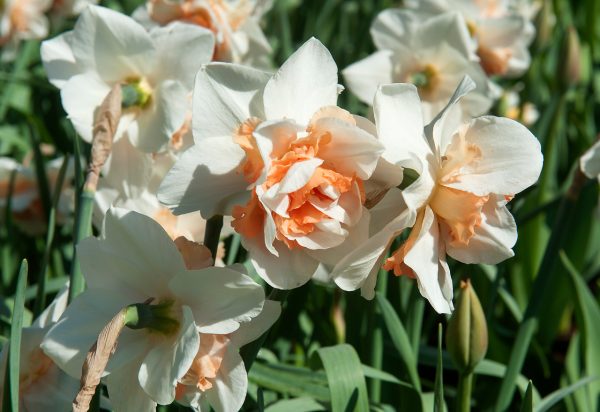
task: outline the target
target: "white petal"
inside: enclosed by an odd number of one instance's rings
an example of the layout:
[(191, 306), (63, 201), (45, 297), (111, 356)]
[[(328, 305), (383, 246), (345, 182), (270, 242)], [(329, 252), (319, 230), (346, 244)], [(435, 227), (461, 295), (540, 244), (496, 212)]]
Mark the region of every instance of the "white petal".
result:
[(209, 218), (216, 214), (225, 214), (230, 215), (233, 205), (246, 203), (249, 193), (246, 189), (248, 183), (241, 172), (237, 170), (239, 166), (245, 157), (243, 150), (228, 137), (216, 137), (205, 139), (193, 146), (184, 153), (164, 179), (158, 191), (158, 197), (161, 202), (173, 210), (175, 214), (183, 214), (199, 210), (204, 218)]
[(264, 333), (269, 330), (279, 317), (282, 311), (280, 302), (266, 300), (262, 310), (258, 316), (254, 318), (249, 322), (242, 323), (237, 331), (229, 335), (230, 339), (230, 344), (238, 348), (240, 348), (248, 343), (252, 342), (259, 338)]
[(42, 328), (49, 326), (54, 323), (57, 322), (64, 312), (67, 306), (68, 302), (68, 297), (69, 285), (68, 281), (61, 289), (49, 306), (41, 313), (32, 325), (33, 326)]
[(337, 67), (331, 55), (325, 46), (316, 39), (311, 38), (293, 54), (286, 61), (267, 84), (264, 93), (265, 114), (267, 119), (290, 118), (301, 124), (307, 124), (315, 112), (322, 107), (335, 105), (337, 100)]
[(264, 290), (250, 278), (230, 268), (220, 268), (213, 267), (205, 269), (179, 272), (169, 284), (169, 288), (177, 297), (179, 301), (187, 305), (192, 309), (198, 329), (201, 333), (209, 333), (224, 334), (233, 332), (239, 327), (239, 323), (249, 321), (261, 312), (264, 301)]
[(240, 124), (252, 116), (264, 119), (264, 114), (262, 106), (262, 97), (259, 92), (263, 89), (270, 75), (262, 71), (243, 66), (225, 63), (211, 63), (204, 67), (197, 73), (193, 97), (193, 128), (195, 140), (217, 136), (230, 136)]
[(406, 41), (417, 24), (421, 23), (422, 17), (406, 10), (390, 8), (384, 10), (377, 15), (373, 21), (370, 29), (370, 33), (377, 48), (384, 50), (392, 50), (396, 49), (397, 45)]
[(378, 161), (384, 150), (383, 145), (372, 135), (360, 128), (343, 121), (336, 118), (321, 118), (314, 123), (313, 129), (316, 132), (329, 132), (332, 138), (330, 143), (320, 148), (318, 156), (325, 160), (325, 165), (333, 170), (346, 175), (355, 175), (359, 178), (365, 180), (369, 178), (375, 169)]
[(233, 345), (228, 345), (226, 354), (224, 356), (216, 378), (214, 381), (214, 387), (204, 393), (209, 402), (216, 412), (238, 411), (243, 405), (247, 390), (248, 382), (247, 374), (242, 359)]
[(342, 244), (348, 235), (348, 231), (342, 227), (339, 221), (331, 219), (325, 219), (315, 224), (315, 230), (306, 235), (297, 236), (291, 235), (287, 235), (287, 237), (298, 242), (303, 247), (312, 250), (333, 248)]
[(69, 41), (73, 32), (67, 32), (52, 39), (42, 42), (40, 53), (44, 67), (49, 80), (55, 87), (62, 88), (68, 79), (80, 73), (81, 71), (77, 64), (73, 55)]
[(104, 239), (87, 238), (77, 246), (82, 268), (88, 287), (93, 288), (123, 290), (140, 300), (128, 303), (137, 303), (151, 297), (159, 297), (174, 274), (181, 270), (185, 270), (184, 262), (178, 250), (169, 236), (160, 225), (151, 218), (139, 213), (113, 207), (107, 213), (104, 223)]
[(597, 142), (581, 156), (580, 162), (580, 166), (583, 173), (588, 177), (593, 179), (595, 178), (597, 179), (600, 175), (600, 142)]
[(308, 183), (318, 167), (323, 164), (323, 160), (318, 158), (314, 158), (303, 161), (299, 161), (293, 164), (288, 170), (286, 174), (281, 181), (279, 185), (278, 193), (284, 193), (288, 194), (297, 191)]
[(89, 6), (81, 15), (77, 21), (74, 29), (71, 44), (73, 53), (77, 61), (83, 68), (95, 70), (102, 79), (108, 82), (122, 81), (128, 77), (137, 76), (151, 72), (154, 64), (155, 50), (151, 38), (144, 28), (128, 16), (103, 7)]
[(388, 50), (375, 52), (375, 53), (349, 66), (342, 71), (343, 77), (351, 92), (357, 96), (362, 102), (370, 106), (373, 105), (373, 99), (379, 85), (393, 83), (393, 71), (392, 52)]
[(482, 211), (482, 221), (480, 225), (475, 228), (475, 234), (469, 241), (468, 245), (463, 246), (459, 245), (453, 247), (449, 241), (446, 242), (446, 249), (448, 254), (455, 259), (464, 263), (474, 263), (497, 264), (515, 255), (512, 249), (517, 240), (517, 228), (513, 217), (505, 206), (496, 206), (496, 202), (492, 200), (487, 202)]
[(139, 369), (138, 377), (139, 383), (146, 393), (159, 404), (168, 405), (175, 399), (175, 389), (178, 379), (182, 378), (191, 366), (200, 346), (200, 338), (194, 322), (194, 316), (190, 308), (182, 305), (182, 317), (178, 335), (172, 338), (165, 339), (150, 350), (144, 359)]
[(196, 25), (181, 23), (176, 21), (164, 27), (157, 27), (151, 30), (150, 34), (157, 50), (158, 65), (153, 76), (158, 80), (169, 79), (181, 82), (187, 91), (191, 91), (194, 84), (194, 77), (203, 64), (209, 63), (212, 59), (214, 47), (214, 37), (211, 31)]
[(188, 107), (187, 92), (183, 85), (177, 81), (168, 80), (159, 84), (157, 88), (153, 92), (151, 101), (149, 105), (141, 109), (136, 117), (136, 121), (131, 124), (128, 130), (128, 134), (133, 145), (143, 152), (151, 153), (159, 151), (165, 148), (173, 134), (181, 127), (184, 122)]
[(481, 157), (471, 164), (462, 167), (458, 181), (445, 184), (450, 187), (470, 192), (479, 196), (483, 196), (492, 193), (512, 195), (520, 192), (536, 182), (541, 171), (543, 159), (539, 142), (526, 127), (519, 123), (510, 119), (490, 116), (484, 116), (474, 120), (466, 131), (465, 138), (466, 142), (474, 145), (481, 151)]
[(311, 278), (317, 269), (318, 265), (318, 261), (307, 255), (301, 250), (290, 250), (282, 241), (274, 241), (274, 247), (279, 255), (276, 256), (266, 249), (263, 239), (242, 239), (242, 244), (250, 253), (252, 263), (260, 277), (273, 287), (286, 290), (295, 288), (303, 285)]
[(106, 383), (109, 394), (111, 407), (117, 412), (124, 411), (155, 412), (157, 403), (151, 399), (149, 395), (143, 390), (139, 383), (138, 372), (143, 358), (139, 357), (138, 359), (134, 359), (130, 364), (114, 373), (110, 374), (106, 379)]
[(404, 263), (412, 269), (416, 275), (420, 293), (427, 299), (435, 310), (439, 313), (450, 313), (452, 309), (452, 302), (443, 294), (442, 287), (446, 281), (445, 277), (440, 278), (440, 236), (438, 227), (438, 223), (432, 210), (427, 205), (421, 229), (415, 242), (404, 258)]
[(110, 87), (99, 78), (95, 73), (89, 71), (72, 77), (64, 84), (61, 92), (62, 104), (77, 132), (85, 141), (91, 142), (92, 138), (92, 132), (96, 110), (100, 105), (110, 90)]
[(378, 132), (379, 139), (386, 148), (383, 157), (390, 162), (395, 164), (407, 161), (414, 157), (425, 159), (433, 153), (423, 134), (423, 116), (421, 110), (421, 102), (416, 87), (411, 84), (391, 84), (380, 87), (377, 91), (374, 102), (374, 111)]

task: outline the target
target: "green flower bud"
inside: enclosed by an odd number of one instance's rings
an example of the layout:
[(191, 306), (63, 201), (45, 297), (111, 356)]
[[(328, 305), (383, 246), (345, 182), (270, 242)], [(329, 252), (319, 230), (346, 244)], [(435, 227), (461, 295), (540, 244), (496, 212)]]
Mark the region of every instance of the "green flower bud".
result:
[(563, 58), (559, 60), (561, 79), (563, 83), (566, 87), (577, 85), (581, 82), (582, 69), (581, 58), (582, 60), (580, 43), (577, 31), (572, 25), (567, 28), (563, 42), (561, 55)]
[(461, 282), (461, 293), (458, 299), (457, 305), (455, 310), (447, 325), (446, 340), (447, 349), (455, 365), (461, 373), (470, 373), (475, 367), (485, 356), (488, 346), (488, 334), (485, 316), (480, 302), (471, 285), (469, 279), (465, 282)]

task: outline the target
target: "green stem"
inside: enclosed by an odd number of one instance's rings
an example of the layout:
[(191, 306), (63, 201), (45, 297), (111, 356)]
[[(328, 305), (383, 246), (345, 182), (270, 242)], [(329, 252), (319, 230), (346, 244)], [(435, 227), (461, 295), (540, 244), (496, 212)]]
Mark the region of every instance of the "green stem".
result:
[(216, 258), (217, 252), (220, 239), (220, 235), (223, 224), (223, 215), (216, 215), (207, 220), (205, 228), (204, 242), (204, 246), (208, 248), (211, 252), (214, 261)]
[(227, 252), (227, 265), (231, 265), (235, 263), (239, 251), (241, 240), (241, 238), (239, 234), (235, 233), (232, 237), (230, 247), (229, 245), (229, 249)]
[[(375, 301), (371, 301), (373, 308), (370, 321), (371, 327), (370, 363), (373, 368), (380, 370), (382, 369), (384, 349), (383, 348), (383, 328), (381, 316), (381, 312)], [(381, 399), (381, 380), (377, 379), (370, 379), (369, 386), (369, 395), (371, 400), (376, 403), (379, 403)], [(388, 272), (382, 269), (379, 270), (377, 282), (377, 292), (384, 296), (387, 294)]]
[(471, 409), (471, 398), (472, 388), (473, 372), (465, 372), (459, 374), (459, 381), (457, 391), (457, 412), (469, 412)]
[(84, 189), (81, 194), (79, 202), (79, 206), (75, 225), (73, 246), (74, 244), (73, 258), (70, 276), (69, 298), (69, 302), (84, 290), (85, 286), (83, 275), (79, 263), (79, 259), (77, 251), (77, 246), (79, 242), (91, 234), (91, 227), (94, 197), (95, 193)]

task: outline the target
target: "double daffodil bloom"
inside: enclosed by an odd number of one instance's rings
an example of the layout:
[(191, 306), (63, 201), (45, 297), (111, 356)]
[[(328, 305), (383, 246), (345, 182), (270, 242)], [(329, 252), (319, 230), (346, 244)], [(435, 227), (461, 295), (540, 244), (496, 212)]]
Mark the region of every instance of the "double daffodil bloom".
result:
[[(363, 296), (372, 297), (377, 271), (381, 266), (397, 275), (405, 275), (416, 279), (421, 293), (439, 313), (448, 313), (453, 309), (452, 300), (453, 289), (446, 255), (465, 263), (479, 263), (496, 264), (514, 255), (512, 249), (517, 239), (516, 223), (505, 205), (517, 194), (537, 181), (543, 160), (539, 142), (524, 126), (510, 119), (488, 116), (478, 117), (467, 123), (457, 123), (452, 111), (457, 109), (457, 101), (474, 88), (473, 82), (466, 77), (456, 91), (447, 107), (427, 127), (423, 125), (418, 93), (414, 85), (396, 84), (381, 86), (375, 98), (374, 109), (379, 138), (387, 147), (383, 157), (394, 164), (416, 171), (420, 176), (403, 191), (393, 188), (371, 212), (373, 216), (379, 215), (380, 229), (366, 242), (336, 265), (333, 275), (339, 286), (351, 290), (362, 286)], [(410, 236), (385, 260), (386, 252), (393, 239), (405, 229), (411, 227)]]

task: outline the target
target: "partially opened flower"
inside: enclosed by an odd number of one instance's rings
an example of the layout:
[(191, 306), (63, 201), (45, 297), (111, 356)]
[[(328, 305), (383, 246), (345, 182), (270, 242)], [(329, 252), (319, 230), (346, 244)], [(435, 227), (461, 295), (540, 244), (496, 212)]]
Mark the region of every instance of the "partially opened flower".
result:
[[(38, 412), (52, 410), (67, 410), (71, 408), (71, 403), (79, 388), (79, 381), (67, 375), (58, 368), (49, 357), (44, 354), (40, 346), (44, 336), (59, 318), (67, 306), (68, 289), (64, 288), (31, 326), (23, 328), (22, 335), (20, 353), (19, 382), (19, 410), (26, 412)], [(0, 402), (3, 401), (6, 371), (8, 356), (9, 343), (6, 343), (0, 355)]]
[(190, 369), (177, 385), (176, 396), (177, 402), (193, 407), (197, 410), (205, 410), (200, 406), (207, 402), (216, 412), (227, 411), (237, 411), (241, 408), (247, 393), (248, 379), (246, 369), (238, 351), (241, 347), (257, 339), (272, 326), (279, 316), (281, 311), (281, 306), (279, 302), (267, 300), (260, 314), (249, 322), (241, 324), (239, 330), (227, 335), (200, 334), (200, 347)]
[[(496, 264), (514, 255), (512, 249), (517, 239), (516, 224), (506, 205), (515, 195), (535, 183), (540, 173), (543, 161), (539, 142), (524, 126), (510, 119), (487, 116), (476, 118), (468, 123), (456, 124), (450, 112), (455, 108), (457, 101), (475, 85), (466, 77), (457, 90), (447, 108), (424, 129), (417, 90), (411, 85), (401, 84), (385, 85), (378, 90), (375, 100), (374, 111), (380, 140), (386, 145), (385, 158), (394, 164), (415, 170), (420, 176), (401, 193), (395, 189), (390, 190), (379, 206), (388, 217), (388, 224), (367, 242), (341, 261), (334, 270), (334, 277), (343, 276), (335, 281), (347, 290), (367, 285), (362, 294), (372, 298), (374, 283), (373, 279), (391, 241), (407, 227), (412, 227), (409, 237), (384, 263), (383, 267), (398, 276), (405, 275), (417, 280), (421, 294), (428, 299), (436, 311), (448, 314), (452, 309), (452, 285), (446, 255), (465, 263), (479, 263)], [(347, 281), (351, 274), (354, 282)]]
[(204, 27), (212, 31), (216, 39), (214, 60), (245, 64), (257, 67), (263, 67), (268, 66), (268, 57), (271, 52), (271, 47), (259, 24), (262, 15), (270, 9), (272, 2), (268, 0), (150, 0), (135, 11), (133, 17), (149, 28), (158, 25), (165, 25), (174, 21), (180, 21)]
[(201, 343), (200, 334), (226, 335), (235, 332), (242, 322), (249, 321), (261, 312), (264, 301), (264, 293), (261, 287), (235, 268), (216, 268), (211, 266), (212, 260), (207, 249), (183, 238), (173, 241), (158, 223), (143, 215), (113, 207), (107, 214), (102, 239), (89, 238), (80, 243), (78, 250), (82, 268), (88, 288), (71, 303), (59, 321), (46, 335), (42, 348), (60, 367), (72, 376), (80, 376), (84, 358), (105, 325), (123, 308), (136, 303), (145, 303), (153, 315), (148, 327), (141, 329), (124, 329), (119, 338), (118, 345), (106, 368), (106, 383), (112, 405), (116, 411), (154, 411), (156, 404), (169, 404), (174, 400), (177, 382), (184, 377), (192, 365)]
[(368, 235), (368, 212), (365, 207), (364, 183), (374, 172), (383, 148), (373, 135), (361, 127), (370, 128), (368, 120), (355, 117), (336, 106), (338, 91), (336, 66), (327, 49), (317, 39), (311, 39), (289, 58), (274, 76), (238, 66), (219, 64), (208, 65), (198, 76), (194, 98), (194, 146), (184, 154), (164, 180), (159, 190), (159, 199), (179, 214), (199, 210), (206, 219), (216, 214), (234, 215), (233, 227), (240, 234), (259, 274), (272, 286), (285, 289), (297, 287), (307, 282), (317, 270), (319, 262), (330, 263), (338, 259), (334, 249), (361, 241), (354, 238)]
[(44, 65), (50, 82), (61, 89), (62, 104), (78, 133), (87, 141), (91, 141), (95, 111), (115, 84), (123, 85), (124, 108), (119, 125), (118, 135), (126, 131), (133, 144), (142, 151), (153, 152), (165, 149), (171, 138), (185, 123), (188, 110), (188, 96), (192, 89), (194, 75), (201, 65), (211, 60), (214, 41), (212, 33), (200, 27), (187, 24), (177, 23), (154, 29), (149, 33), (133, 19), (114, 11), (96, 6), (89, 6), (80, 16), (73, 30), (43, 43), (41, 52)]
[(43, 39), (48, 35), (49, 25), (45, 12), (50, 8), (53, 0), (5, 0), (0, 3), (0, 47), (2, 47), (2, 60), (13, 60), (19, 41), (29, 39)]
[(424, 121), (429, 122), (442, 110), (463, 77), (468, 74), (475, 82), (477, 86), (474, 92), (460, 102), (465, 118), (486, 113), (492, 103), (487, 77), (477, 62), (471, 59), (469, 34), (461, 16), (454, 13), (446, 13), (427, 19), (405, 10), (395, 9), (387, 9), (380, 13), (372, 23), (371, 34), (379, 51), (364, 59), (351, 65), (342, 71), (351, 91), (357, 95), (365, 104), (372, 105), (374, 95), (379, 85), (393, 83), (412, 83), (417, 87), (421, 100)]
[(482, 68), (490, 75), (513, 77), (521, 75), (528, 69), (531, 59), (528, 48), (535, 35), (535, 28), (529, 19), (532, 15), (513, 6), (509, 0), (489, 0), (483, 1), (461, 0), (410, 0), (408, 6), (425, 16), (448, 12), (448, 11), (461, 13), (471, 35), (473, 47), (479, 57)]

